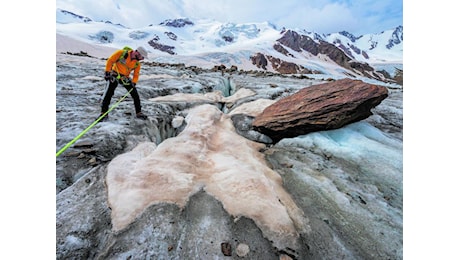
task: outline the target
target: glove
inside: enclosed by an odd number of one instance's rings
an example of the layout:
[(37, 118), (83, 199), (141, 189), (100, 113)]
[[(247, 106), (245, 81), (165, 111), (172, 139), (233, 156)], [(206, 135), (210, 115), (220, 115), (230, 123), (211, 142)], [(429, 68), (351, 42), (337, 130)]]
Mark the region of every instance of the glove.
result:
[(112, 77), (111, 72), (109, 71), (105, 71), (105, 74), (104, 79), (107, 81), (111, 79)]

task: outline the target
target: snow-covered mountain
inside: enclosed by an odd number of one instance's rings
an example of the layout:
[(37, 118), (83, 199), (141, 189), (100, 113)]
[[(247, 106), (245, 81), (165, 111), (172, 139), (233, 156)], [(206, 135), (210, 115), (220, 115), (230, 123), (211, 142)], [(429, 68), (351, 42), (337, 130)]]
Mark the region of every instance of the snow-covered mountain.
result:
[(280, 29), (268, 22), (239, 24), (231, 23), (223, 23), (213, 20), (204, 20), (192, 21), (188, 18), (170, 19), (158, 24), (153, 24), (140, 28), (129, 28), (121, 24), (115, 24), (109, 21), (95, 21), (89, 17), (60, 9), (56, 9), (56, 33), (97, 46), (103, 46), (113, 48), (120, 48), (127, 45), (132, 47), (143, 46), (149, 51), (149, 61), (169, 63), (183, 63), (190, 66), (199, 66), (205, 68), (211, 68), (216, 65), (223, 64), (229, 67), (234, 65), (241, 69), (250, 70), (264, 70), (285, 73), (321, 74), (363, 76), (378, 79), (386, 79), (384, 75), (377, 72), (383, 67), (388, 67), (387, 71), (390, 75), (394, 74), (393, 68), (402, 68), (403, 36), (403, 26), (375, 34), (362, 35), (357, 37), (345, 31), (326, 35), (322, 35), (304, 30), (293, 30), (285, 28)]

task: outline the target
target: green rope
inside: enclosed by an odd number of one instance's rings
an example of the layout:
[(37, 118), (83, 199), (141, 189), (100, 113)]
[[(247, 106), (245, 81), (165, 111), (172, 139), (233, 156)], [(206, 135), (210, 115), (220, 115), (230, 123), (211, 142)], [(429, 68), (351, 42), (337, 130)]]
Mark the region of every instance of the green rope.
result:
[(131, 88), (131, 89), (113, 105), (108, 111), (103, 114), (95, 121), (78, 135), (71, 141), (68, 143), (56, 153), (56, 157), (58, 157), (60, 155), (73, 144), (87, 132), (95, 125), (112, 110), (122, 101), (127, 97), (127, 95), (135, 88)]

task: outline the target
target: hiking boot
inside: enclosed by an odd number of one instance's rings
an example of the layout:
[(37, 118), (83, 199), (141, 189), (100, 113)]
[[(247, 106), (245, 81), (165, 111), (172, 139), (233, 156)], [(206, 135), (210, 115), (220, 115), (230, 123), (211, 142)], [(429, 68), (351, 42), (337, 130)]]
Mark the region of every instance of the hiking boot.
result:
[(136, 117), (140, 119), (145, 120), (147, 119), (147, 116), (141, 112), (140, 112), (136, 114)]
[[(109, 116), (107, 113), (104, 117), (99, 120), (99, 122), (107, 121), (109, 117)], [(104, 113), (101, 113), (97, 118), (96, 120), (100, 118)]]

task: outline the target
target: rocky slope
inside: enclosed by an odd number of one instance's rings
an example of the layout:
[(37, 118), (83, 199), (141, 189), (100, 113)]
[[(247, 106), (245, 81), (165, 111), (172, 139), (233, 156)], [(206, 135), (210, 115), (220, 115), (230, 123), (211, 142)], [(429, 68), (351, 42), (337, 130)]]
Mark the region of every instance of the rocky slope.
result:
[[(247, 125), (246, 117), (259, 115), (265, 107), (302, 89), (326, 81), (263, 73), (223, 73), (189, 67), (144, 63), (138, 87), (144, 112), (150, 117), (145, 121), (134, 118), (132, 100), (128, 97), (111, 112), (109, 121), (98, 124), (56, 159), (56, 259), (402, 259), (403, 230), (402, 219), (402, 89), (396, 85), (387, 85), (389, 95), (373, 111), (373, 115), (364, 120), (333, 130), (316, 132), (293, 138), (284, 138), (274, 145)], [(95, 120), (100, 112), (99, 102), (105, 86), (102, 76), (105, 60), (95, 58), (58, 54), (56, 73), (56, 151), (64, 146)], [(111, 104), (126, 93), (120, 86), (116, 92)]]

